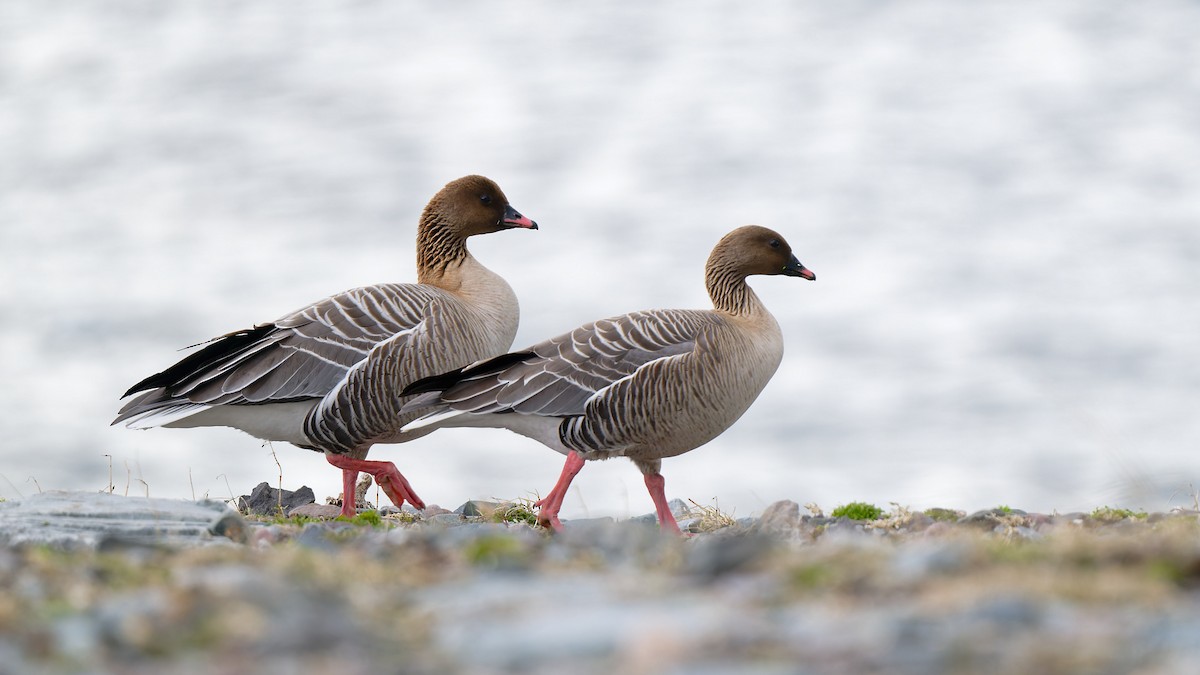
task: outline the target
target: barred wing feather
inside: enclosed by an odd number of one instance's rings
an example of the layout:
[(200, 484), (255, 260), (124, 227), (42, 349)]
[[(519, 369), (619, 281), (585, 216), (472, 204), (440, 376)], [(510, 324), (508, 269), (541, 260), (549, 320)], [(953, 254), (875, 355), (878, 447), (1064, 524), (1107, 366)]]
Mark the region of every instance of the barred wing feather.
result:
[(504, 412), (559, 417), (582, 415), (588, 401), (614, 383), (630, 376), (648, 363), (691, 352), (700, 333), (719, 320), (712, 312), (697, 310), (654, 310), (628, 314), (583, 325), (573, 331), (538, 344), (525, 351), (492, 359), (463, 370), (449, 383), (444, 379), (434, 378), (414, 384), (405, 393), (433, 392), (435, 383), (442, 392), (435, 402), (430, 396), (414, 400), (413, 407), (429, 405), (472, 413), (493, 413)]
[(199, 404), (201, 408), (221, 404), (271, 403), (323, 397), (341, 382), (351, 368), (363, 360), (374, 346), (421, 323), (425, 307), (439, 295), (437, 289), (413, 284), (384, 284), (354, 289), (325, 299), (267, 324), (221, 336), (166, 370), (137, 383), (125, 395), (143, 391), (148, 392), (126, 403), (114, 424), (162, 408)]

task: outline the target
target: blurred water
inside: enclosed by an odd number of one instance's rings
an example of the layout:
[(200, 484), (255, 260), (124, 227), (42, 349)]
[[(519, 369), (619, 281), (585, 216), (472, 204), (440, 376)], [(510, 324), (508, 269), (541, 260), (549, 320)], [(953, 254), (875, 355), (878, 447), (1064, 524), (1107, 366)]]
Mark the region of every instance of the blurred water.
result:
[[(103, 489), (112, 455), (117, 492), (171, 496), (243, 494), (262, 479), (334, 495), (339, 477), (318, 455), (277, 443), (274, 451), (233, 430), (133, 431), (107, 426), (127, 385), (179, 358), (178, 348), (273, 317), (330, 293), (365, 283), (412, 280), (414, 222), (425, 201), (446, 181), (469, 172), (490, 175), (543, 230), (505, 233), (472, 242), (476, 256), (509, 279), (524, 303), (518, 347), (600, 316), (654, 306), (703, 307), (702, 260), (723, 232), (751, 221), (781, 230), (819, 281), (763, 278), (753, 284), (783, 325), (789, 349), (778, 375), (744, 419), (713, 444), (664, 464), (669, 493), (749, 515), (779, 497), (832, 505), (855, 499), (906, 504), (1072, 510), (1108, 503), (1154, 508), (1188, 503), (1188, 484), (1200, 481), (1200, 123), (1200, 5), (1190, 2), (913, 2), (611, 3), (601, 9), (540, 2), (55, 2), (20, 0), (0, 5), (0, 474), (0, 497), (53, 488)], [(560, 468), (559, 456), (508, 433), (460, 430), (374, 452), (397, 462), (426, 500), (452, 506), (469, 497), (510, 497), (548, 490)], [(637, 514), (652, 510), (636, 468), (621, 460), (589, 465), (566, 502), (564, 515)]]

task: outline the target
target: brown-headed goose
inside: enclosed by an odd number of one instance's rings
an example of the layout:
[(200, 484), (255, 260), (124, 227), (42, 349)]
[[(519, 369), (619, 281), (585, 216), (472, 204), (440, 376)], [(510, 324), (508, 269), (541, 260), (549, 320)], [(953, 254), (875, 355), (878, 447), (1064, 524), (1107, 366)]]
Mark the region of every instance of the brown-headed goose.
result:
[(502, 427), (534, 439), (567, 456), (561, 476), (550, 492), (538, 502), (540, 523), (559, 530), (558, 513), (570, 483), (586, 460), (628, 456), (642, 471), (663, 530), (680, 532), (665, 498), (660, 459), (688, 452), (718, 436), (745, 412), (775, 372), (783, 355), (783, 337), (776, 321), (746, 282), (748, 275), (785, 275), (814, 280), (816, 276), (797, 260), (784, 238), (772, 230), (754, 225), (737, 228), (719, 241), (706, 263), (706, 286), (714, 306), (712, 310), (647, 310), (596, 321), (521, 351), (499, 356), (479, 364), (418, 381), (405, 389), (404, 394), (420, 394), (405, 405), (404, 412), (421, 410), (425, 414), (404, 428), (413, 432), (453, 426)]
[(510, 348), (518, 327), (519, 309), (515, 294), (505, 280), (479, 263), (465, 247), (468, 237), (514, 228), (538, 229), (536, 223), (513, 209), (497, 184), (483, 176), (467, 176), (446, 184), (426, 205), (417, 230), (417, 284), (390, 283), (353, 289), (311, 304), (272, 322), (220, 336), (174, 365), (135, 384), (123, 396), (146, 392), (124, 404), (113, 424), (124, 422), (131, 428), (225, 426), (237, 428), (261, 439), (287, 442), (324, 453), (329, 463), (343, 470), (343, 515), (355, 515), (354, 488), (359, 471), (371, 473), (397, 507), (408, 501), (420, 509), (424, 504), (392, 462), (365, 460), (373, 443), (400, 443), (425, 435), (430, 430), (402, 431), (401, 427), (418, 415), (401, 413), (403, 389), (413, 381), (500, 354)]

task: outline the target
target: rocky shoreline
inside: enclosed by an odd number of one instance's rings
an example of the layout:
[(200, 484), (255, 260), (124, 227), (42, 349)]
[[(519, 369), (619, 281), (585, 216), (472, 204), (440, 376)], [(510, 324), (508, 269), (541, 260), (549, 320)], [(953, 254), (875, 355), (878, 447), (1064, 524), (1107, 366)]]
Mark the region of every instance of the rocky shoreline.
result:
[(672, 502), (681, 526), (696, 533), (684, 540), (660, 534), (652, 518), (573, 520), (556, 536), (530, 525), (528, 505), (469, 502), (454, 512), (439, 510), (362, 515), (356, 522), (242, 516), (220, 502), (192, 502), (78, 493), (46, 493), (0, 505), (0, 673), (377, 673), (1192, 673), (1200, 661), (1200, 524), (1194, 511), (1140, 514), (1101, 508), (1089, 514), (1033, 514), (1003, 507), (970, 515), (948, 510), (912, 511), (898, 507), (869, 521), (837, 517), (787, 501), (773, 504), (758, 517), (734, 520), (700, 505)]

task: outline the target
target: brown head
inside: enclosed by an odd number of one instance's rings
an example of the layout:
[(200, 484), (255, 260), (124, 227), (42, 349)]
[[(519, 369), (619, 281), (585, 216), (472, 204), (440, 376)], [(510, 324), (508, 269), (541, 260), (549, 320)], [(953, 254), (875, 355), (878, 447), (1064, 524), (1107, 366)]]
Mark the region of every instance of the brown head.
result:
[(480, 175), (469, 175), (450, 182), (431, 199), (422, 218), (422, 226), (428, 220), (439, 220), (443, 226), (465, 238), (473, 235), (489, 233), (511, 228), (538, 229), (537, 224), (514, 209), (500, 188), (494, 181)]
[(790, 246), (782, 236), (770, 229), (755, 225), (747, 225), (734, 230), (723, 237), (710, 255), (706, 269), (721, 268), (742, 277), (759, 274), (796, 276), (809, 280), (815, 280), (815, 275), (797, 260)]
[(791, 248), (781, 235), (769, 229), (754, 225), (747, 225), (734, 230), (721, 239), (712, 251), (706, 266), (706, 286), (716, 309), (737, 315), (752, 310), (758, 302), (745, 282), (746, 277), (757, 274), (793, 276), (815, 281), (815, 275), (801, 264), (793, 254)]
[(431, 199), (422, 213), (417, 235), (417, 258), (418, 280), (425, 284), (442, 273), (451, 265), (462, 261), (467, 255), (465, 241), (470, 236), (490, 233), (513, 228), (538, 229), (537, 224), (514, 209), (496, 183), (483, 176), (469, 175), (450, 182)]

